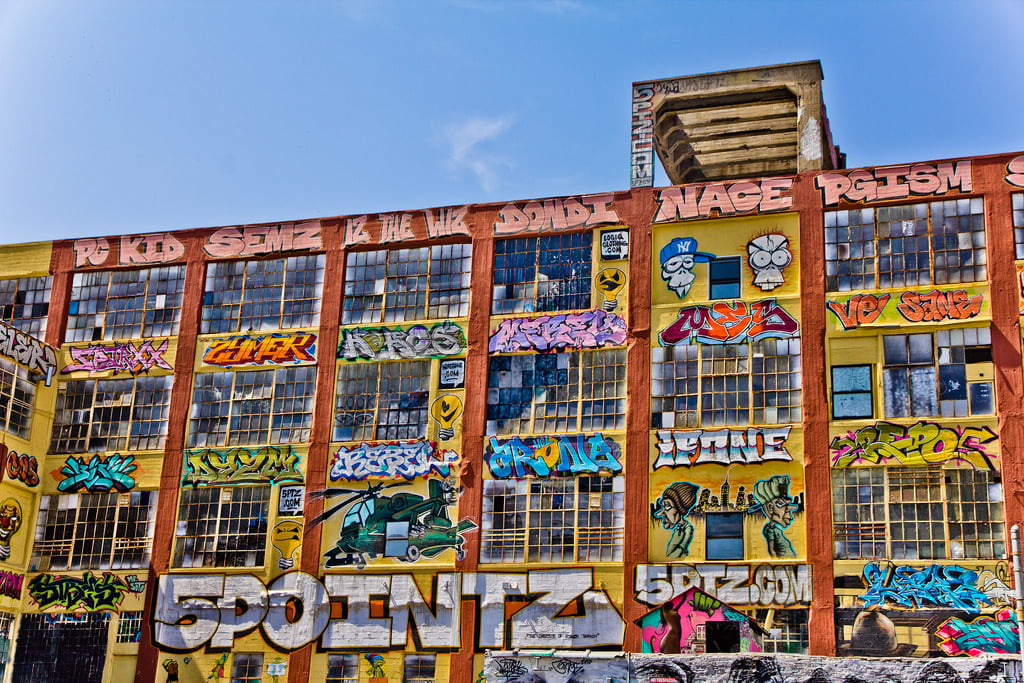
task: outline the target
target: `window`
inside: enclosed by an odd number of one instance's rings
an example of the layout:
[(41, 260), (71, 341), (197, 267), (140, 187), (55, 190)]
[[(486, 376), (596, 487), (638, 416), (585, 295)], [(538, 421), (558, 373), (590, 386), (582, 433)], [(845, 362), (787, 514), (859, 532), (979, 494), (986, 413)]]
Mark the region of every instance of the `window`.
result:
[(357, 654), (329, 654), (327, 674), (325, 683), (358, 683), (358, 666), (359, 660)]
[(209, 263), (207, 267), (206, 287), (203, 299), (201, 333), (220, 333), (256, 331), (310, 327), (318, 324), (324, 265), (324, 255), (305, 255), (276, 259)]
[(1012, 200), (1012, 209), (1015, 243), (1015, 258), (1018, 260), (1024, 259), (1024, 193), (1015, 193), (1011, 196)]
[(42, 613), (22, 614), (21, 619), (11, 680), (22, 682), (49, 681), (73, 681), (77, 683), (101, 683), (106, 659), (110, 613), (77, 613)]
[(262, 673), (263, 661), (263, 653), (236, 653), (233, 657), (232, 671), (231, 676), (231, 683), (260, 683), (263, 679)]
[(404, 655), (403, 683), (434, 683), (436, 659), (435, 655), (429, 655), (413, 654), (415, 655)]
[(342, 317), (342, 324), (390, 322), (439, 318), (465, 317), (468, 313), (472, 246), (468, 244), (448, 244), (420, 248), (348, 253), (347, 257), (345, 293)]
[(27, 438), (31, 419), (36, 385), (30, 378), (30, 372), (25, 368), (5, 358), (0, 357), (0, 429), (18, 437)]
[(195, 374), (195, 385), (188, 440), (188, 447), (209, 447), (262, 444), (301, 443), (308, 441), (311, 425), (316, 373), (315, 365), (271, 370), (210, 373)]
[(10, 613), (0, 611), (0, 680), (4, 679), (10, 659), (10, 656), (15, 615)]
[(149, 450), (163, 448), (166, 434), (172, 376), (144, 376), (130, 379), (94, 380), (71, 381), (60, 383), (49, 452), (54, 454), (81, 453), (100, 451)]
[(967, 328), (906, 335), (887, 335), (883, 337), (884, 363), (883, 385), (886, 417), (921, 417), (926, 416), (963, 417), (971, 415), (988, 415), (994, 413), (992, 357), (989, 328)]
[(338, 441), (411, 439), (426, 438), (429, 410), (430, 360), (344, 364), (338, 367), (335, 422), (333, 440)]
[(620, 561), (622, 556), (624, 479), (620, 476), (581, 476), (573, 478), (498, 480), (484, 480), (482, 562), (569, 562)]
[(118, 627), (116, 637), (116, 643), (120, 644), (125, 643), (137, 643), (141, 640), (142, 618), (142, 611), (125, 611), (118, 614)]
[(75, 342), (175, 335), (178, 329), (185, 273), (184, 265), (139, 270), (78, 273), (74, 275), (67, 327), (66, 342)]
[(743, 425), (795, 423), (801, 421), (801, 375), (800, 342), (798, 338), (786, 339), (769, 339), (746, 344), (708, 345), (694, 344), (652, 348), (652, 428), (710, 427)]
[(738, 560), (744, 558), (743, 521), (744, 512), (729, 512), (727, 513), (706, 513), (706, 560)]
[(52, 276), (0, 280), (0, 319), (9, 322), (23, 332), (42, 338), (45, 334), (52, 282)]
[(261, 566), (264, 560), (270, 492), (270, 486), (237, 486), (233, 487), (185, 488), (180, 492), (180, 503), (172, 566), (176, 568), (189, 567), (250, 567)]
[(537, 237), (495, 240), (495, 246), (492, 314), (588, 309), (591, 305), (592, 233), (581, 233), (549, 235)]
[(964, 199), (894, 206), (825, 212), (826, 285), (828, 292), (938, 284), (977, 282), (986, 280), (986, 252), (983, 199)]
[(888, 558), (896, 560), (988, 559), (1005, 558), (1005, 550), (1001, 478), (996, 472), (930, 467), (864, 467), (832, 470), (833, 509), (836, 559)]
[(873, 418), (872, 374), (870, 365), (853, 365), (851, 366), (835, 366), (831, 367), (832, 391), (832, 415), (833, 419)]
[(708, 620), (703, 624), (705, 632), (705, 653), (727, 653), (740, 651), (740, 623), (735, 621), (714, 621)]
[(723, 257), (711, 259), (709, 266), (710, 286), (709, 284), (710, 299), (735, 299), (740, 297), (741, 285), (741, 257)]
[(158, 496), (156, 491), (132, 491), (128, 493), (102, 493), (41, 496), (30, 571), (143, 569), (148, 566), (154, 529), (156, 504)]
[(775, 610), (759, 609), (754, 611), (754, 619), (770, 630), (771, 636), (765, 639), (762, 645), (765, 652), (779, 654), (807, 654), (809, 647), (808, 624), (808, 609), (791, 609)]
[(609, 349), (594, 351), (493, 356), (489, 360), (487, 423), (487, 434), (501, 436), (519, 434), (614, 430), (625, 428), (626, 349)]

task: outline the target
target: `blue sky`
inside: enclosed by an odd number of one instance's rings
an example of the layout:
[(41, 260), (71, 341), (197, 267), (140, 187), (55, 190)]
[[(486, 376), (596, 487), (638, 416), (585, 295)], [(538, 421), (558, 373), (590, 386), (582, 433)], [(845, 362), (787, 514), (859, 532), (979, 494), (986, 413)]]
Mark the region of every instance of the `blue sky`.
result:
[[(825, 75), (824, 95), (835, 140), (847, 154), (850, 167), (1023, 150), (1024, 99), (1019, 70), (1024, 4), (1016, 0), (964, 2), (786, 2), (779, 0), (696, 2), (533, 0), (366, 1), (0, 0), (0, 243), (290, 220), (628, 189), (630, 83), (635, 81), (820, 58)], [(656, 184), (667, 183), (659, 167)]]

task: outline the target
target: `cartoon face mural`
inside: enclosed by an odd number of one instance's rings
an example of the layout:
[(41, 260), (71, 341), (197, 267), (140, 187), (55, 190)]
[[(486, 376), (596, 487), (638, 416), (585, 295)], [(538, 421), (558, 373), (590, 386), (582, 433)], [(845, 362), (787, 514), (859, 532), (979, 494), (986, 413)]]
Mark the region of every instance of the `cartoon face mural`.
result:
[(672, 531), (666, 547), (666, 556), (671, 557), (683, 557), (689, 554), (689, 548), (694, 536), (694, 526), (685, 516), (691, 512), (697, 501), (697, 494), (701, 487), (683, 480), (672, 484), (666, 489), (652, 507), (652, 517), (661, 522), (663, 528)]
[(748, 256), (748, 262), (755, 275), (753, 285), (764, 291), (769, 291), (784, 284), (785, 280), (782, 270), (792, 262), (792, 255), (788, 247), (788, 239), (785, 235), (774, 233), (760, 236), (750, 241), (747, 246)]
[[(354, 565), (362, 569), (371, 558), (392, 557), (411, 562), (423, 557), (432, 558), (451, 548), (460, 561), (465, 555), (463, 533), (476, 528), (476, 524), (467, 518), (453, 524), (447, 509), (458, 501), (459, 493), (455, 484), (445, 480), (430, 479), (428, 483), (428, 496), (406, 492), (384, 495), (384, 489), (411, 485), (408, 481), (387, 484), (371, 482), (364, 491), (358, 491), (341, 502), (326, 509), (313, 523), (318, 524), (338, 511), (345, 510), (338, 542), (326, 555), (325, 568)], [(353, 493), (349, 490), (331, 489), (314, 495), (328, 497)]]
[(696, 278), (692, 270), (696, 262), (709, 262), (715, 255), (697, 251), (697, 239), (690, 237), (672, 239), (660, 252), (660, 260), (662, 267), (661, 275), (670, 290), (674, 291), (680, 299), (685, 298), (692, 286)]
[(290, 520), (279, 522), (273, 529), (271, 538), (272, 544), (281, 554), (278, 564), (280, 569), (287, 570), (294, 567), (294, 561), (293, 556), (296, 550), (301, 546), (303, 527), (300, 523)]
[(785, 530), (793, 523), (793, 513), (798, 507), (788, 493), (790, 479), (788, 475), (776, 475), (754, 483), (753, 494), (756, 504), (748, 509), (748, 513), (760, 513), (765, 515), (767, 521), (761, 530), (766, 542), (769, 554), (774, 557), (796, 557), (792, 543), (785, 535)]
[(10, 558), (11, 552), (11, 539), (16, 532), (20, 529), (23, 519), (22, 509), (18, 501), (13, 498), (7, 498), (0, 505), (0, 559), (6, 560)]

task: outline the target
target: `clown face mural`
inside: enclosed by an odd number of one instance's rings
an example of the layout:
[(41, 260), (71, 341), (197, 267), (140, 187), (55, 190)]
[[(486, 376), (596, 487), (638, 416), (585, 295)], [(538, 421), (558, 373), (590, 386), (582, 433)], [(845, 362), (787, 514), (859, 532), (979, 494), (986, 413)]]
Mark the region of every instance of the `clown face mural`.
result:
[(10, 542), (13, 535), (21, 528), (23, 514), (21, 507), (17, 500), (9, 498), (0, 503), (0, 559), (9, 559), (11, 552)]
[(792, 255), (788, 248), (788, 238), (780, 234), (768, 234), (755, 238), (747, 244), (748, 256), (748, 262), (755, 275), (753, 284), (763, 291), (769, 291), (784, 284), (785, 280), (782, 270), (792, 262)]
[(697, 251), (697, 239), (690, 237), (674, 239), (660, 251), (660, 260), (662, 267), (661, 275), (670, 290), (676, 293), (679, 298), (683, 299), (689, 292), (696, 278), (692, 270), (696, 262), (709, 262), (715, 255)]

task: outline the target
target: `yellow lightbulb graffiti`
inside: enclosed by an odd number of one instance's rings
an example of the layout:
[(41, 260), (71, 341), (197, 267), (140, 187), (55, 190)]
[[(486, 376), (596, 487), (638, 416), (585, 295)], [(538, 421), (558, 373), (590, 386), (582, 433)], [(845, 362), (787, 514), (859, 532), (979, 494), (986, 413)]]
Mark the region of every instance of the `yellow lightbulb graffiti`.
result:
[(597, 288), (605, 295), (606, 300), (603, 306), (604, 310), (608, 312), (614, 311), (618, 305), (617, 296), (626, 284), (626, 277), (624, 272), (616, 268), (605, 268), (598, 273), (596, 277), (596, 282)]
[(443, 441), (447, 441), (453, 437), (454, 433), (453, 423), (461, 416), (463, 409), (463, 402), (457, 395), (451, 394), (446, 394), (435, 400), (431, 407), (431, 416), (439, 423), (440, 427), (438, 434), (439, 438)]
[(282, 521), (275, 526), (272, 531), (272, 545), (280, 552), (282, 556), (278, 563), (282, 570), (291, 569), (294, 565), (293, 555), (297, 548), (301, 546), (303, 526), (299, 523), (294, 521)]

